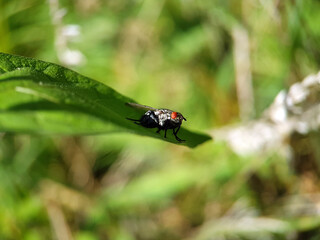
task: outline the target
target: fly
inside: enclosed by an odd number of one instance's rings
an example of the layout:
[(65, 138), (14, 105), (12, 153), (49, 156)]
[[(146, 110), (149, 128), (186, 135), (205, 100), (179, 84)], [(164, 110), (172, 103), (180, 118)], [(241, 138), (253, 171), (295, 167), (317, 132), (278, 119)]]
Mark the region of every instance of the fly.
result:
[(147, 106), (134, 103), (127, 103), (127, 105), (137, 108), (147, 110), (144, 115), (142, 115), (140, 119), (136, 119), (126, 118), (129, 120), (133, 121), (135, 124), (140, 125), (146, 128), (158, 128), (157, 132), (158, 134), (161, 130), (165, 130), (164, 138), (166, 138), (167, 131), (168, 129), (172, 129), (173, 130), (173, 134), (178, 142), (182, 142), (186, 140), (184, 140), (180, 139), (177, 135), (183, 120), (187, 121), (186, 120), (181, 113), (177, 112), (167, 109), (158, 109)]

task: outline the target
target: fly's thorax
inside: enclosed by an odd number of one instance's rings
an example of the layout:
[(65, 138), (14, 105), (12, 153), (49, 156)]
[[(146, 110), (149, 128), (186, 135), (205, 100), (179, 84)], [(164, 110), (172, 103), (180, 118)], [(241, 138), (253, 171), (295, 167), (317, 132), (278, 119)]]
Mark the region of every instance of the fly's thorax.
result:
[(160, 109), (155, 111), (154, 112), (156, 116), (158, 116), (159, 121), (159, 125), (164, 126), (167, 120), (175, 124), (176, 125), (181, 125), (182, 122), (184, 118), (181, 113), (172, 111), (173, 110), (164, 109)]
[(168, 110), (164, 109), (160, 109), (155, 111), (154, 112), (157, 117), (158, 117), (159, 123), (160, 126), (164, 126), (165, 122), (170, 119), (170, 114)]

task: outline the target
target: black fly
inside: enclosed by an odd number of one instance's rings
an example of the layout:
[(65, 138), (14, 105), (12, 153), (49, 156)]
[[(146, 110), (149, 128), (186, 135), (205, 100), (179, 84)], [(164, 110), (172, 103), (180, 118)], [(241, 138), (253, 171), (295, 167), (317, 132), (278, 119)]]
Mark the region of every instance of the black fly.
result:
[(129, 106), (142, 109), (148, 110), (141, 118), (137, 120), (136, 119), (126, 118), (129, 120), (134, 121), (134, 123), (142, 126), (148, 128), (158, 128), (157, 134), (158, 133), (162, 130), (166, 131), (165, 132), (164, 136), (166, 139), (166, 134), (168, 129), (173, 129), (173, 135), (175, 136), (176, 140), (180, 142), (185, 141), (185, 140), (180, 139), (177, 135), (183, 120), (187, 121), (186, 120), (181, 113), (177, 112), (167, 109), (158, 109), (134, 103), (127, 103)]

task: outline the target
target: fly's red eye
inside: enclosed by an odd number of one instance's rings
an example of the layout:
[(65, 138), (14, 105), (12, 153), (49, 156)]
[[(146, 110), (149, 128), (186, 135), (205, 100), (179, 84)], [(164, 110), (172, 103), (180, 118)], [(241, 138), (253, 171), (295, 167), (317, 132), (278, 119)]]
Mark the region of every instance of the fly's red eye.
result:
[(173, 119), (177, 118), (177, 112), (172, 112), (171, 115), (172, 120)]

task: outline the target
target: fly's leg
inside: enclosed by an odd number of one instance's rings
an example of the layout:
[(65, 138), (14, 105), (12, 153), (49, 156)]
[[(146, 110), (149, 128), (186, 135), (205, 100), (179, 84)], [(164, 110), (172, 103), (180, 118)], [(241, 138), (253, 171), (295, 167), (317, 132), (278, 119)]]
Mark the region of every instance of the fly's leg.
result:
[(156, 133), (160, 133), (161, 129), (159, 127)]
[(166, 138), (167, 130), (166, 128), (165, 131), (164, 138)]
[(177, 135), (177, 134), (180, 129), (180, 125), (175, 132), (175, 129), (173, 129), (173, 133), (175, 137), (178, 142), (184, 142), (185, 140), (180, 139)]

